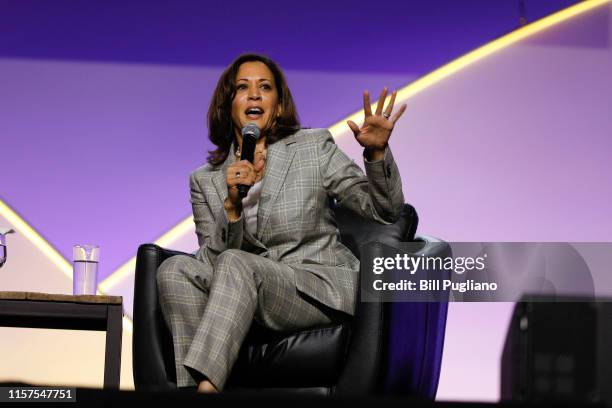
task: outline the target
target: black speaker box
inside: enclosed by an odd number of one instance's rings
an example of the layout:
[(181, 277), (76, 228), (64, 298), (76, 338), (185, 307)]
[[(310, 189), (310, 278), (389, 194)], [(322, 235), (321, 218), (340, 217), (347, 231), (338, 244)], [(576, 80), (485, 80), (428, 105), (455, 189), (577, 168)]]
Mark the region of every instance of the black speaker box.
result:
[(582, 301), (575, 299), (556, 298), (554, 302), (531, 297), (522, 299), (516, 304), (510, 324), (502, 355), (501, 382), (501, 400), (527, 401), (554, 400), (592, 402), (612, 402), (612, 299), (596, 301)]

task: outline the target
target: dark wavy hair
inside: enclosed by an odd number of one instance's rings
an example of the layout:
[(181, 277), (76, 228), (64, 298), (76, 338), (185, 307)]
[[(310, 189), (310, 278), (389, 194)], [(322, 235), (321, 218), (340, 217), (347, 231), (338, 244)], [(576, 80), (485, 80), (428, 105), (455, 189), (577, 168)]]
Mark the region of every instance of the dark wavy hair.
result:
[(243, 63), (257, 61), (263, 63), (269, 68), (273, 75), (278, 95), (278, 100), (281, 107), (280, 114), (272, 125), (263, 136), (265, 136), (268, 144), (272, 144), (296, 132), (300, 127), (297, 111), (290, 91), (282, 72), (276, 63), (267, 57), (256, 54), (243, 54), (231, 63), (222, 74), (218, 82), (211, 101), (208, 112), (208, 136), (210, 140), (217, 148), (210, 151), (207, 160), (211, 165), (218, 165), (224, 162), (228, 155), (233, 140), (235, 136), (231, 113), (232, 103), (236, 93), (235, 81), (239, 68)]

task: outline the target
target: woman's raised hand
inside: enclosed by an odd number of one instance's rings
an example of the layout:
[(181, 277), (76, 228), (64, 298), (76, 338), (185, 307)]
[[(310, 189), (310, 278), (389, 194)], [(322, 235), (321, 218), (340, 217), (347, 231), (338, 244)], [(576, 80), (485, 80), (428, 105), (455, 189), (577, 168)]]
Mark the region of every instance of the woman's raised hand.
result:
[(368, 91), (364, 91), (363, 99), (364, 109), (364, 122), (361, 128), (351, 120), (347, 122), (359, 144), (365, 148), (366, 152), (370, 159), (377, 160), (382, 158), (390, 136), (395, 124), (404, 112), (407, 104), (403, 104), (396, 113), (392, 115), (394, 105), (397, 93), (397, 91), (394, 91), (388, 104), (383, 113), (383, 106), (389, 90), (385, 87), (381, 93), (377, 105), (375, 113), (372, 115), (370, 99)]

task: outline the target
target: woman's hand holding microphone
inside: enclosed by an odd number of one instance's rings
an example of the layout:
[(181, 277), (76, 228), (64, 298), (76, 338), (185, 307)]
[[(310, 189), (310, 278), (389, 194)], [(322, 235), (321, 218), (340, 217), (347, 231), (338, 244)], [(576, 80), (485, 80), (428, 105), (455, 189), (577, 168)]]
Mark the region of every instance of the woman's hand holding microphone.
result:
[(242, 160), (235, 162), (228, 166), (226, 173), (226, 182), (228, 190), (228, 196), (224, 203), (224, 208), (228, 216), (229, 222), (234, 222), (238, 220), (242, 213), (242, 199), (239, 194), (238, 185), (245, 185), (252, 186), (261, 179), (260, 175), (265, 165), (265, 158), (261, 157), (256, 157), (256, 163), (253, 164), (246, 160)]

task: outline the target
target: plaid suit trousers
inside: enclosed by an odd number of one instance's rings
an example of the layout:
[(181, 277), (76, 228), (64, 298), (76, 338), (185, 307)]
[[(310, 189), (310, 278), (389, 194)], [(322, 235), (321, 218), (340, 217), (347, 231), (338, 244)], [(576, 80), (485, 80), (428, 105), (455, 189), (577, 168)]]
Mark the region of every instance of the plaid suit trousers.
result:
[(218, 256), (214, 266), (187, 255), (178, 255), (167, 259), (159, 267), (157, 273), (158, 292), (163, 315), (173, 337), (178, 387), (195, 386), (205, 375), (219, 391), (223, 389), (244, 339), (254, 319), (265, 327), (280, 331), (291, 331), (328, 323), (334, 320), (333, 314), (322, 305), (297, 291), (294, 273), (300, 273), (288, 265), (239, 249), (227, 249)]

